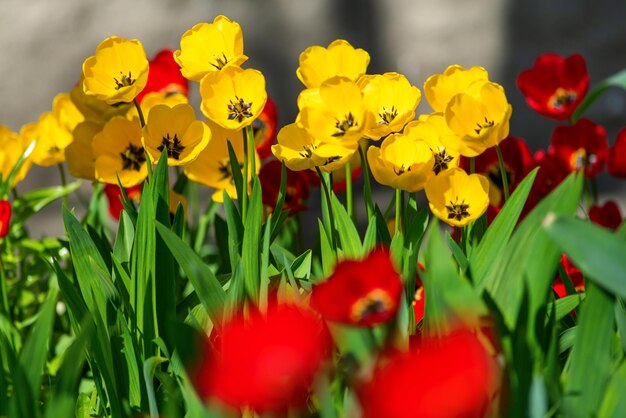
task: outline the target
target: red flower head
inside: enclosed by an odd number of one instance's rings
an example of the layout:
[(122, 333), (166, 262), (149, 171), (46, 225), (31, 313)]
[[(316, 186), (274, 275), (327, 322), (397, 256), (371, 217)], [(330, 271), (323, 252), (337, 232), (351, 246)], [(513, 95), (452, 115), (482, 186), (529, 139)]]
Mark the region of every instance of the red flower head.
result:
[(12, 213), (12, 208), (10, 202), (3, 198), (0, 202), (0, 238), (4, 238), (8, 235), (10, 224), (10, 220)]
[(558, 120), (564, 120), (570, 117), (576, 108), (583, 99), (588, 89), (590, 80), (588, 75), (584, 58), (578, 53), (565, 58), (555, 54), (545, 54), (538, 57), (533, 68), (522, 71), (517, 78), (517, 86), (526, 98), (527, 103), (531, 108), (544, 116)]
[(173, 60), (173, 50), (165, 49), (159, 52), (149, 63), (149, 70), (147, 84), (137, 97), (139, 103), (147, 93), (158, 92), (164, 91), (172, 93), (176, 92), (188, 95), (188, 80), (182, 76), (179, 65)]
[(253, 122), (252, 126), (254, 134), (256, 151), (259, 154), (259, 158), (264, 159), (272, 155), (271, 147), (276, 141), (277, 127), (278, 121), (277, 108), (273, 100), (268, 97), (265, 105), (259, 117)]
[(214, 397), (233, 407), (249, 407), (258, 412), (271, 411), (280, 412), (292, 407), (302, 406), (307, 400), (309, 387), (322, 363), (330, 354), (331, 344), (330, 337), (322, 321), (311, 312), (292, 305), (271, 305), (266, 316), (254, 311), (246, 320), (240, 317), (233, 319), (223, 327), (215, 343), (215, 349), (210, 348), (208, 341), (202, 357), (190, 375), (200, 396), (205, 399)]
[[(290, 210), (290, 214), (292, 215), (307, 208), (303, 203), (309, 196), (310, 191), (309, 184), (309, 178), (304, 171), (293, 171), (286, 168), (287, 179), (286, 186), (286, 192), (283, 210)], [(280, 161), (276, 160), (272, 160), (263, 165), (259, 173), (259, 178), (261, 182), (263, 195), (262, 196), (263, 204), (273, 209), (275, 208), (280, 188), (282, 169), (282, 165)]]
[(605, 128), (592, 122), (591, 120), (585, 118), (580, 120), (574, 126), (559, 126), (554, 129), (551, 142), (555, 156), (561, 160), (568, 167), (569, 171), (576, 171), (584, 169), (584, 173), (586, 177), (592, 177), (598, 174), (602, 171), (608, 152), (607, 134)]
[[(106, 184), (104, 186), (104, 192), (109, 202), (109, 206), (108, 208), (110, 216), (115, 220), (119, 220), (121, 213), (124, 208), (121, 199), (122, 195), (120, 189), (118, 185)], [(139, 202), (141, 194), (141, 185), (137, 185), (125, 189), (129, 199)]]
[[(584, 291), (585, 287), (583, 275), (581, 271), (575, 266), (571, 262), (567, 256), (563, 254), (560, 262), (568, 276), (574, 287), (576, 291)], [(567, 296), (567, 291), (563, 282), (562, 278), (559, 273), (552, 286), (553, 289), (557, 294), (559, 298)]]
[(477, 337), (468, 330), (460, 329), (441, 339), (425, 338), (406, 354), (399, 354), (385, 366), (375, 371), (372, 381), (360, 388), (358, 392), (365, 418), (411, 418), (415, 417), (434, 418), (472, 418), (484, 416), (489, 404), (490, 394), (496, 384), (495, 364)]
[(423, 319), (424, 315), (425, 302), (424, 295), (424, 289), (423, 284), (419, 275), (419, 271), (424, 271), (425, 269), (422, 263), (420, 261), (418, 264), (418, 270), (416, 273), (416, 289), (413, 302), (412, 302), (416, 324), (420, 322)]
[(527, 214), (546, 196), (553, 190), (566, 178), (569, 173), (568, 167), (559, 159), (555, 156), (552, 149), (549, 149), (548, 152), (541, 150), (536, 151), (533, 157), (533, 167), (539, 167), (536, 177), (521, 216), (522, 219)]
[(615, 231), (620, 226), (623, 220), (619, 207), (614, 201), (608, 200), (602, 206), (596, 205), (591, 207), (588, 214), (590, 220), (594, 223)]
[[(501, 152), (502, 151), (506, 174), (509, 186), (509, 191), (512, 192), (526, 175), (530, 172), (534, 165), (533, 157), (526, 143), (523, 139), (509, 136), (500, 143)], [(498, 156), (494, 147), (488, 149), (480, 155), (475, 158), (475, 172), (486, 176), (490, 181), (490, 207), (487, 213), (489, 222), (495, 217), (504, 203), (503, 194), (503, 185)], [(461, 157), (460, 163), (462, 168), (469, 172), (469, 158), (465, 157)]]
[(626, 178), (626, 128), (622, 128), (618, 133), (615, 144), (613, 146), (609, 151), (608, 160), (608, 172), (615, 177)]
[(386, 322), (395, 316), (402, 292), (402, 281), (391, 260), (389, 252), (383, 248), (373, 250), (364, 260), (344, 260), (337, 265), (333, 274), (325, 281), (313, 287), (311, 298), (311, 306), (318, 311), (328, 320), (359, 326), (372, 326)]

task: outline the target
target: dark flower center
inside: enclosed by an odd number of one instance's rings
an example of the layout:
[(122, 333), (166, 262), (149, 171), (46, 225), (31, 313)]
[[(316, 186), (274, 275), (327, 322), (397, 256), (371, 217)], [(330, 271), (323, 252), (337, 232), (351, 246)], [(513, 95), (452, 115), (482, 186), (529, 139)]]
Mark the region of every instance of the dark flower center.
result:
[[(486, 173), (488, 178), (500, 189), (503, 189), (503, 184), (502, 177), (499, 164), (495, 164), (490, 166)], [(514, 183), (515, 177), (513, 171), (509, 169), (509, 168), (505, 163), (505, 175), (507, 179), (507, 183), (509, 187)]]
[(573, 170), (578, 170), (588, 168), (597, 162), (597, 157), (595, 154), (587, 152), (584, 148), (580, 148), (574, 152), (570, 158), (570, 165)]
[(569, 105), (576, 101), (578, 95), (575, 91), (571, 90), (567, 90), (559, 87), (554, 94), (549, 100), (549, 107), (556, 110), (563, 110), (564, 107)]
[(217, 70), (221, 70), (224, 66), (225, 67), (229, 60), (228, 59), (225, 54), (225, 53), (222, 52), (222, 56), (214, 55), (214, 62), (209, 63)]
[(306, 145), (303, 147), (305, 151), (299, 152), (299, 155), (303, 158), (310, 158), (312, 155), (314, 149), (316, 149), (316, 146), (313, 144), (309, 144), (311, 145)]
[(463, 200), (459, 205), (458, 200), (458, 196), (454, 202), (450, 201), (450, 204), (445, 206), (448, 212), (447, 219), (456, 219), (458, 222), (465, 218), (470, 216), (469, 210), (469, 204), (465, 204)]
[(447, 150), (444, 148), (438, 152), (433, 152), (434, 157), (435, 161), (434, 163), (433, 170), (436, 175), (442, 171), (448, 169), (448, 164), (455, 158), (447, 154)]
[(368, 319), (369, 317), (385, 313), (389, 311), (393, 308), (393, 302), (388, 292), (379, 288), (371, 291), (353, 304), (350, 314), (350, 318), (356, 323), (361, 322)]
[(181, 144), (180, 140), (175, 133), (172, 139), (169, 133), (162, 138), (162, 143), (157, 149), (162, 153), (164, 149), (167, 151), (168, 157), (172, 158), (179, 161), (180, 155), (186, 147)]
[(139, 146), (135, 146), (134, 144), (129, 144), (125, 151), (120, 153), (120, 156), (122, 160), (122, 166), (123, 170), (131, 170), (140, 171), (141, 165), (146, 162), (145, 152), (143, 147)]
[(488, 120), (486, 116), (484, 118), (484, 123), (476, 123), (477, 128), (475, 129), (474, 130), (477, 135), (480, 135), (484, 128), (485, 129), (490, 128), (494, 126), (494, 121), (492, 120)]
[(229, 104), (227, 105), (229, 112), (228, 116), (228, 120), (237, 119), (238, 122), (242, 122), (246, 118), (252, 117), (253, 115), (250, 111), (252, 104), (251, 102), (246, 102), (241, 98), (235, 96), (235, 101), (229, 100)]
[(408, 171), (411, 171), (411, 167), (410, 166), (406, 168), (405, 169), (404, 165), (401, 165), (400, 168), (394, 167), (394, 171), (397, 176), (399, 176), (404, 173)]
[(384, 106), (383, 109), (381, 113), (379, 113), (380, 118), (381, 118), (378, 123), (381, 125), (388, 125), (397, 117), (398, 113), (397, 109), (392, 105), (391, 110), (386, 110)]
[(344, 136), (350, 127), (357, 126), (356, 120), (355, 122), (354, 117), (350, 111), (344, 118), (344, 120), (342, 121), (337, 120), (335, 126), (338, 131), (331, 136), (338, 137)]
[(128, 75), (126, 75), (121, 72), (120, 73), (120, 81), (116, 78), (114, 78), (115, 83), (116, 85), (115, 90), (119, 90), (120, 88), (133, 85), (137, 79), (133, 79), (132, 76), (131, 72), (129, 70)]

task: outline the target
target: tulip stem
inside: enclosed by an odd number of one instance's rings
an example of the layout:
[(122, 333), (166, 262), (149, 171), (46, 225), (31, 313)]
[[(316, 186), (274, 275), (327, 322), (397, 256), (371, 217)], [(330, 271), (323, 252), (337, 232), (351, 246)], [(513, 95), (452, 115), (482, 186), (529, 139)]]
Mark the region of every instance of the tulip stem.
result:
[(371, 193), (371, 187), (369, 173), (369, 168), (363, 147), (360, 146), (358, 147), (361, 160), (361, 165), (363, 174), (364, 186), (364, 195), (367, 213), (368, 219), (374, 215), (374, 206)]
[(133, 102), (134, 104), (138, 113), (139, 118), (142, 129), (144, 127), (146, 123), (145, 122), (144, 116), (139, 103), (137, 99), (135, 98), (134, 97)]
[(246, 129), (246, 139), (248, 143), (249, 164), (251, 176), (254, 177), (256, 173), (255, 149), (254, 132), (251, 124)]
[(503, 156), (500, 148), (499, 145), (495, 146), (499, 162), (501, 175), (502, 179), (504, 197), (505, 203), (509, 198), (509, 190), (508, 179), (505, 167)]
[(345, 166), (346, 196), (346, 203), (348, 216), (352, 219), (353, 223), (357, 224), (356, 223), (353, 199), (352, 174), (351, 165), (349, 161)]
[(247, 131), (244, 130), (243, 150), (244, 150), (243, 168), (242, 191), (242, 196), (238, 197), (241, 199), (241, 206), (242, 224), (246, 225), (245, 224), (247, 214), (248, 198), (248, 168), (249, 164), (248, 155), (248, 148)]
[(316, 166), (316, 170), (321, 182), (325, 198), (322, 202), (322, 211), (323, 213), (325, 208), (328, 214), (328, 219), (324, 223), (327, 230), (327, 235), (331, 242), (331, 245), (334, 251), (336, 251), (336, 245), (334, 227), (334, 222), (330, 190), (330, 187), (328, 183), (332, 184), (332, 177), (329, 175), (324, 175), (318, 166)]
[(474, 174), (475, 172), (475, 157), (470, 157), (469, 159), (469, 163), (470, 169), (469, 167), (470, 173), (470, 174)]
[[(67, 184), (67, 180), (65, 171), (63, 166), (63, 162), (56, 165), (58, 166), (61, 180), (61, 183), (64, 188)], [(66, 207), (68, 207), (69, 206), (68, 201), (68, 195), (65, 193), (63, 197), (63, 202)]]
[(402, 189), (396, 189), (395, 194), (395, 232), (396, 234), (401, 230), (402, 224), (403, 209), (404, 201), (404, 195)]

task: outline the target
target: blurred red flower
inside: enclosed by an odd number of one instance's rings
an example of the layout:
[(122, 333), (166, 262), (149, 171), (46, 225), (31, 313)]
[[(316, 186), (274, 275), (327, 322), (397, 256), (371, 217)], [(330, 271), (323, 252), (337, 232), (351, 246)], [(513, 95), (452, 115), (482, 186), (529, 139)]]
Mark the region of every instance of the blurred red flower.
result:
[(584, 170), (585, 177), (592, 177), (600, 173), (604, 167), (608, 152), (607, 134), (604, 127), (596, 124), (587, 118), (582, 118), (575, 125), (569, 126), (559, 126), (554, 129), (551, 141), (551, 144), (554, 155), (562, 161), (568, 167), (569, 171), (575, 171)]
[(615, 201), (609, 200), (602, 205), (595, 205), (590, 208), (588, 214), (591, 222), (613, 230), (617, 229), (621, 224), (623, 220), (619, 207)]
[[(116, 220), (119, 220), (121, 212), (124, 208), (121, 200), (122, 196), (121, 191), (118, 185), (106, 184), (104, 186), (104, 192), (107, 198), (109, 203), (108, 210), (111, 217)], [(141, 184), (125, 189), (128, 197), (132, 200), (139, 202), (141, 194)]]
[(173, 55), (173, 51), (168, 49), (163, 49), (157, 53), (155, 57), (149, 62), (149, 70), (147, 83), (144, 89), (138, 94), (137, 99), (140, 102), (147, 93), (158, 92), (164, 91), (172, 93), (176, 92), (188, 95), (188, 80), (182, 76), (179, 65), (174, 60)]
[(311, 306), (322, 314), (326, 319), (342, 323), (360, 326), (372, 326), (386, 322), (395, 316), (402, 292), (402, 281), (393, 264), (388, 250), (381, 248), (373, 250), (364, 260), (345, 260), (340, 262), (331, 276), (325, 281), (313, 286), (311, 298)]
[(490, 398), (497, 380), (495, 365), (477, 336), (465, 329), (459, 329), (440, 339), (424, 338), (406, 354), (398, 354), (392, 358), (381, 368), (376, 370), (371, 381), (360, 388), (358, 392), (365, 418), (475, 418), (483, 416), (489, 406)]
[(261, 159), (264, 159), (272, 155), (271, 146), (276, 142), (276, 138), (278, 121), (277, 107), (272, 99), (268, 97), (265, 105), (259, 117), (254, 121), (252, 125), (255, 141), (255, 147), (258, 154)]
[(614, 145), (610, 149), (608, 153), (608, 172), (615, 177), (626, 178), (626, 128), (624, 128), (619, 131)]
[[(286, 167), (286, 173), (287, 177), (286, 184), (285, 198), (283, 210), (289, 210), (291, 215), (308, 208), (303, 203), (310, 195), (309, 176), (303, 171), (292, 171)], [(267, 206), (272, 210), (275, 208), (280, 190), (281, 177), (282, 173), (282, 165), (280, 161), (276, 160), (271, 160), (263, 165), (259, 173), (259, 178), (262, 185), (262, 196), (263, 204)]]
[(329, 334), (322, 321), (313, 313), (293, 305), (270, 305), (266, 316), (257, 311), (251, 312), (248, 318), (237, 317), (226, 323), (212, 346), (206, 341), (200, 361), (189, 373), (199, 395), (204, 399), (214, 397), (233, 407), (249, 407), (258, 412), (283, 412), (290, 408), (304, 405), (308, 397), (308, 389), (323, 362), (331, 353), (331, 342)]
[(416, 273), (416, 285), (415, 289), (414, 299), (412, 303), (415, 319), (415, 323), (417, 324), (423, 319), (424, 315), (425, 304), (424, 293), (424, 289), (423, 284), (419, 275), (419, 271), (424, 271), (425, 269), (422, 263), (420, 261), (418, 264), (418, 270)]
[(10, 221), (12, 213), (12, 207), (10, 202), (3, 198), (0, 202), (0, 238), (3, 238), (7, 236), (10, 228)]
[(533, 67), (521, 72), (517, 79), (517, 86), (524, 95), (528, 104), (531, 108), (544, 116), (558, 120), (564, 120), (570, 117), (576, 108), (583, 99), (588, 89), (590, 80), (584, 58), (578, 53), (565, 58), (555, 54), (548, 53), (538, 57)]
[[(566, 273), (573, 285), (576, 291), (584, 291), (585, 287), (584, 282), (584, 278), (582, 272), (575, 266), (571, 262), (567, 256), (564, 253), (561, 258), (560, 263), (563, 267)], [(559, 298), (567, 296), (568, 294), (560, 274), (558, 274), (553, 284), (552, 288), (557, 294)]]

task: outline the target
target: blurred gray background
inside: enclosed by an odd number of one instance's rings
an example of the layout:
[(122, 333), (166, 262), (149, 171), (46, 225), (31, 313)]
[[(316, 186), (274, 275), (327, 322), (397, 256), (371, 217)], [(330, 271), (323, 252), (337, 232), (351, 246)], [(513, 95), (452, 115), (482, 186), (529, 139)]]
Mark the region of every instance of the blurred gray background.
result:
[[(198, 22), (211, 20), (220, 13), (240, 23), (244, 33), (245, 54), (250, 57), (245, 66), (260, 69), (266, 76), (268, 93), (278, 104), (281, 126), (293, 121), (297, 112), (296, 99), (302, 86), (295, 75), (299, 53), (312, 44), (326, 46), (335, 39), (343, 38), (370, 53), (371, 61), (367, 73), (400, 72), (421, 89), (426, 78), (456, 63), (465, 66), (481, 65), (488, 70), (491, 79), (503, 84), (514, 109), (510, 134), (527, 139), (533, 149), (547, 146), (555, 123), (532, 112), (515, 86), (515, 78), (520, 71), (531, 66), (538, 55), (552, 51), (566, 56), (578, 51), (585, 56), (593, 85), (626, 67), (626, 2), (615, 0), (263, 0), (27, 0), (0, 0), (0, 123), (18, 131), (23, 124), (37, 119), (39, 114), (50, 109), (53, 97), (59, 92), (69, 91), (79, 78), (83, 60), (93, 54), (98, 43), (106, 37), (114, 35), (141, 40), (150, 58), (163, 47), (178, 49), (181, 34)], [(626, 125), (626, 92), (612, 88), (586, 115), (607, 128), (611, 145), (618, 129)], [(34, 236), (64, 234), (59, 209), (57, 205), (36, 216), (29, 225)], [(42, 169), (34, 167), (19, 188), (21, 193), (36, 187), (59, 184), (57, 168)], [(618, 198), (625, 214), (624, 185), (605, 174), (600, 177), (601, 198)], [(424, 98), (418, 111), (430, 112)]]

